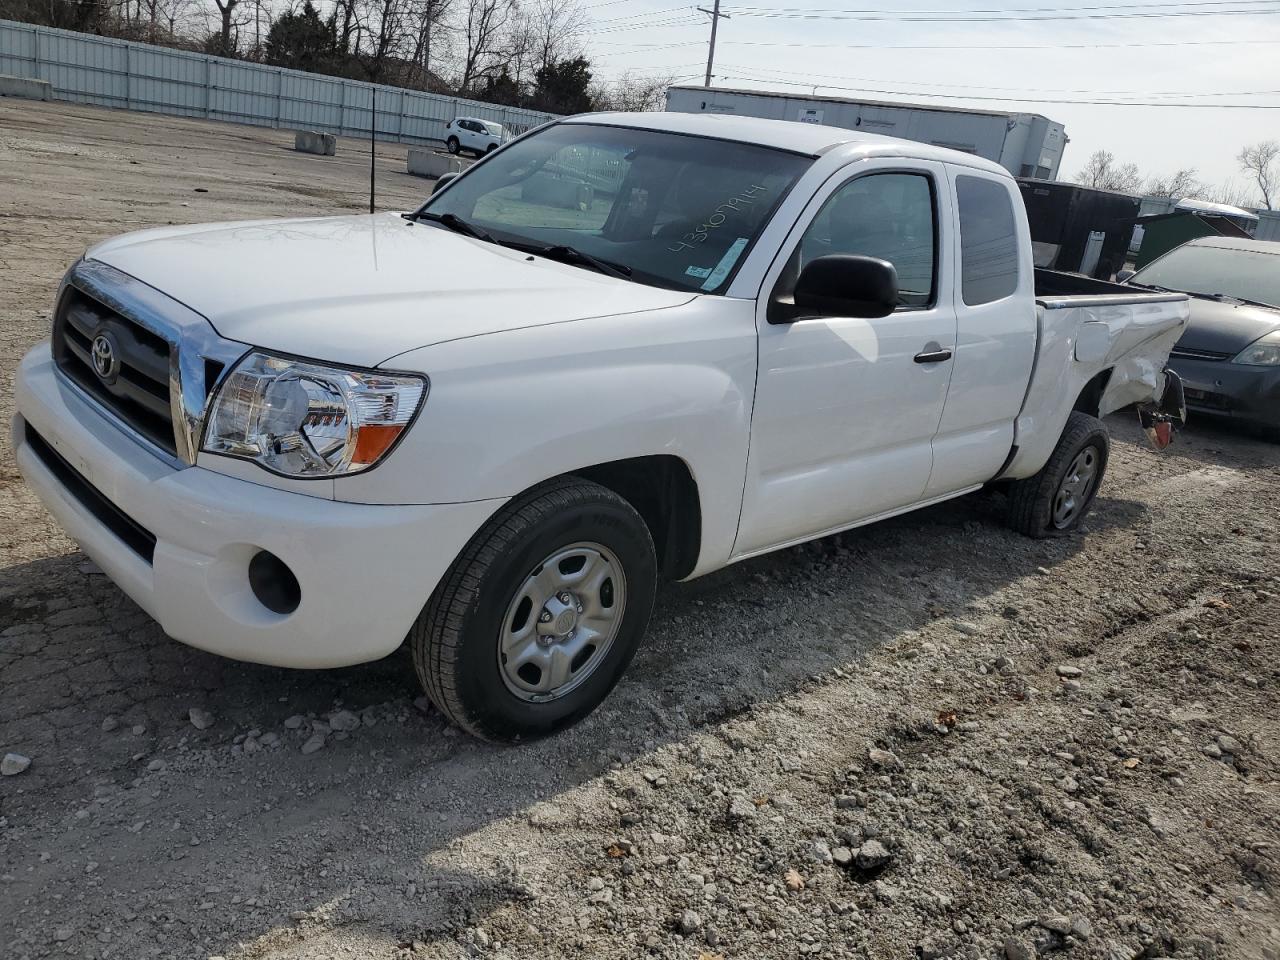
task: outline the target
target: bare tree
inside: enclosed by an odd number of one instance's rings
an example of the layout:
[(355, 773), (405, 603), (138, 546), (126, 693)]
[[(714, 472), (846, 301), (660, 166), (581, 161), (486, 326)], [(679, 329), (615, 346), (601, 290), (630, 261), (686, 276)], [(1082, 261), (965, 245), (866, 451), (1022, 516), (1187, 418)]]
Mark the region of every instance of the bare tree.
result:
[(363, 61), (364, 70), (369, 79), (376, 82), (384, 79), (389, 61), (398, 51), (410, 35), (408, 24), (408, 0), (367, 0), (359, 10), (361, 27), (369, 39), (369, 50)]
[(1098, 150), (1091, 155), (1085, 166), (1076, 176), (1076, 182), (1094, 188), (1119, 192), (1136, 193), (1141, 189), (1142, 177), (1135, 163), (1118, 163), (1113, 154), (1105, 150)]
[(467, 93), (477, 79), (496, 66), (492, 61), (502, 36), (515, 8), (514, 0), (466, 0), (466, 11), (464, 20), (460, 29), (465, 45), (462, 70), (458, 85), (459, 93)]
[(233, 18), (233, 12), (244, 0), (212, 0), (219, 11), (220, 19), (219, 33), (216, 38), (216, 52), (222, 56), (233, 56), (236, 51), (236, 44), (232, 38), (233, 28), (239, 25)]
[(1269, 140), (1243, 147), (1237, 157), (1241, 170), (1253, 178), (1262, 196), (1264, 206), (1269, 210), (1273, 209), (1272, 199), (1280, 185), (1280, 141)]
[(439, 51), (441, 37), (449, 28), (446, 19), (453, 0), (418, 0), (410, 9), (408, 16), (411, 23), (414, 42), (411, 58), (418, 81), (424, 87), (430, 86), (432, 76), (431, 69), (432, 54)]
[[(359, 43), (359, 30), (357, 12), (357, 0), (335, 0), (334, 13), (336, 32), (337, 48), (342, 54), (349, 55), (357, 52)], [(353, 37), (356, 43), (353, 48)]]
[(1152, 176), (1143, 188), (1146, 195), (1168, 198), (1176, 200), (1195, 195), (1203, 189), (1195, 168), (1182, 168), (1168, 176)]
[(597, 86), (592, 92), (592, 98), (599, 109), (632, 112), (662, 110), (665, 106), (666, 91), (676, 80), (671, 76), (639, 76), (625, 72), (611, 84)]
[(531, 27), (532, 51), (535, 69), (545, 69), (551, 64), (562, 60), (571, 59), (582, 54), (582, 39), (588, 23), (578, 0), (538, 0), (525, 16)]
[(1207, 187), (1199, 193), (1197, 199), (1239, 207), (1246, 208), (1252, 206), (1255, 198), (1251, 186), (1232, 179), (1221, 184)]
[(505, 33), (502, 52), (503, 66), (513, 79), (517, 90), (521, 90), (525, 81), (535, 73), (539, 66), (538, 57), (539, 39), (535, 19), (526, 11), (518, 8)]

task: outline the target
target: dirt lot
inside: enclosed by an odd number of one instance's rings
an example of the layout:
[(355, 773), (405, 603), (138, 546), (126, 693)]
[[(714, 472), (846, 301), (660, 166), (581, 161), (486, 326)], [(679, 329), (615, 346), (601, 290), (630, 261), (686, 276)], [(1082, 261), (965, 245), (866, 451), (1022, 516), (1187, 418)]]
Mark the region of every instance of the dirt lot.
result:
[[(368, 666), (308, 674), (228, 662), (171, 642), (63, 538), (17, 477), (7, 440), (0, 442), (0, 749), (31, 757), (29, 770), (0, 779), (0, 955), (5, 957), (494, 958), (1087, 957), (1269, 958), (1280, 956), (1280, 709), (1279, 446), (1197, 425), (1164, 457), (1148, 452), (1127, 418), (1112, 418), (1115, 452), (1103, 495), (1083, 534), (1057, 542), (1027, 542), (1001, 526), (1001, 497), (986, 494), (751, 562), (661, 593), (649, 641), (611, 701), (580, 727), (548, 742), (508, 750), (470, 742), (421, 705), (405, 652)], [(366, 201), (361, 145), (341, 142), (337, 160), (294, 155), (284, 132), (0, 100), (0, 419), (11, 416), (11, 369), (45, 333), (56, 279), (90, 241), (149, 224), (359, 210)], [(409, 206), (429, 184), (403, 175), (403, 150), (382, 147), (379, 162), (383, 206)], [(212, 716), (204, 730), (191, 723), (192, 708)]]

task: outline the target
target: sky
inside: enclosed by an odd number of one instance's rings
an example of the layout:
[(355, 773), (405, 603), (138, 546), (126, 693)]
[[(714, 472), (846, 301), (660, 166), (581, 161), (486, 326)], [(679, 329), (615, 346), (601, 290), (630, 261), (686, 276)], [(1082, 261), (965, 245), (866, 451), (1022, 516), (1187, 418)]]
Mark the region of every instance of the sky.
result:
[[(1037, 113), (1063, 123), (1070, 138), (1059, 177), (1071, 180), (1094, 150), (1107, 149), (1121, 162), (1136, 162), (1145, 174), (1163, 174), (1194, 166), (1203, 181), (1253, 188), (1234, 158), (1244, 144), (1280, 138), (1280, 0), (1132, 0), (848, 0), (722, 0), (716, 51), (713, 85)], [(669, 0), (584, 0), (588, 53), (596, 76), (607, 81), (625, 73), (673, 75), (688, 84), (704, 81), (710, 16)], [(1208, 106), (1126, 106), (1073, 102), (1099, 100)]]

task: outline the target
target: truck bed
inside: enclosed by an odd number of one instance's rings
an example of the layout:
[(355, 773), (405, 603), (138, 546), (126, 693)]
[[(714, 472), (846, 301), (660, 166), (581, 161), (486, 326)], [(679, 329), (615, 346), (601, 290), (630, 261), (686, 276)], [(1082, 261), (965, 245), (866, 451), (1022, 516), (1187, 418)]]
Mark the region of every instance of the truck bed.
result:
[(1046, 307), (1057, 307), (1130, 303), (1156, 302), (1185, 299), (1185, 294), (1146, 292), (1134, 287), (1093, 278), (1079, 274), (1036, 268), (1034, 272), (1034, 292), (1037, 302)]
[(1088, 405), (1100, 417), (1131, 404), (1157, 401), (1165, 387), (1164, 368), (1170, 351), (1181, 335), (1190, 313), (1186, 294), (1140, 292), (1134, 288), (1073, 274), (1036, 268), (1037, 354), (1030, 385), (1015, 427), (1016, 454), (1005, 476), (1027, 476), (1045, 462), (1075, 403), (1090, 384), (1098, 383), (1098, 392)]

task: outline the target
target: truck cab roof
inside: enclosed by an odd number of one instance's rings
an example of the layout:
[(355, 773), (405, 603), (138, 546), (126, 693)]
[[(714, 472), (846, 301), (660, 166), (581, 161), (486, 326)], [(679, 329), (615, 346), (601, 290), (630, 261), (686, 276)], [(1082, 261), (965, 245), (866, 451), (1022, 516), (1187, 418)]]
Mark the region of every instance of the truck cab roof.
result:
[(567, 118), (564, 122), (630, 127), (735, 141), (791, 151), (816, 157), (846, 146), (850, 153), (862, 152), (868, 155), (885, 156), (900, 155), (966, 165), (1008, 178), (1010, 173), (998, 164), (969, 153), (925, 143), (820, 124), (723, 114), (691, 114), (675, 112), (612, 112), (587, 114)]

